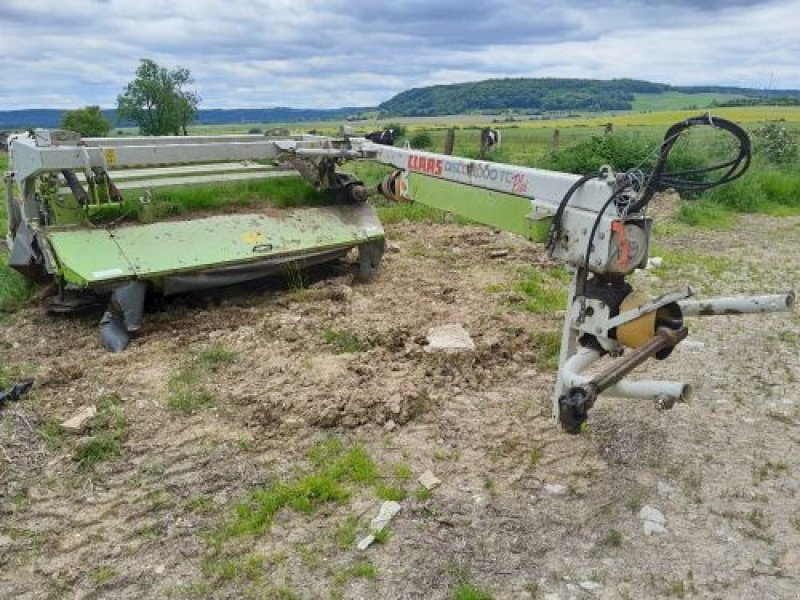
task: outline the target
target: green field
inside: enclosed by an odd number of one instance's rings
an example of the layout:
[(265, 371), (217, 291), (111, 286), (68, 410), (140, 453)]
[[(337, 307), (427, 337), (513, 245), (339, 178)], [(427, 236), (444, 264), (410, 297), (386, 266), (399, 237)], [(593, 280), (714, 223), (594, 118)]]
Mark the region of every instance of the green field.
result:
[(691, 94), (675, 91), (669, 91), (656, 94), (646, 94), (640, 93), (634, 94), (633, 111), (655, 111), (689, 109), (702, 109), (711, 106), (714, 101), (720, 102), (742, 98), (746, 96), (735, 94), (709, 93), (695, 93)]

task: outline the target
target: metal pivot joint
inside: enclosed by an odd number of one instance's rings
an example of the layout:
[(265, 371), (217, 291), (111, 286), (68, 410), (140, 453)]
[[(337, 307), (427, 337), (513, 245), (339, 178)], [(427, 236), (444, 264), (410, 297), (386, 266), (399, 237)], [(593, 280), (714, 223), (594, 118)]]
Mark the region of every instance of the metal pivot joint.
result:
[[(581, 426), (587, 419), (588, 411), (594, 404), (598, 395), (621, 381), (625, 376), (650, 358), (665, 350), (673, 348), (688, 335), (688, 331), (684, 326), (676, 330), (662, 326), (650, 340), (626, 356), (618, 360), (601, 373), (585, 383), (572, 386), (558, 398), (559, 412), (559, 420), (565, 430), (570, 433), (579, 433)], [(671, 406), (668, 401), (662, 400), (663, 407)]]

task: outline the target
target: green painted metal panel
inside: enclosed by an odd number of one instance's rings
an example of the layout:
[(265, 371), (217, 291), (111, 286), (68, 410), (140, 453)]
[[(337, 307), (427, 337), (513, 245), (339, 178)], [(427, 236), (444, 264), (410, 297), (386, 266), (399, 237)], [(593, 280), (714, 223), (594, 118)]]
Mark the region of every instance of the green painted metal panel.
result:
[(269, 214), (258, 213), (214, 216), (183, 221), (162, 222), (105, 229), (48, 231), (46, 234), (66, 280), (79, 285), (89, 285), (134, 278), (153, 279), (176, 273), (184, 273), (217, 267), (257, 261), (270, 257), (301, 255), (306, 252), (353, 246), (366, 241), (384, 238), (384, 232), (374, 208), (366, 203), (309, 208), (286, 211), (276, 209)]
[(542, 241), (542, 232), (547, 232), (548, 225), (546, 222), (531, 220), (532, 206), (530, 199), (469, 186), (411, 172), (408, 178), (410, 197), (423, 204), (462, 216), (480, 223), (518, 234), (532, 240)]
[(76, 229), (71, 231), (46, 232), (46, 237), (49, 242), (61, 270), (61, 274), (68, 282), (85, 287), (89, 282), (110, 281), (134, 277), (135, 272), (114, 240), (105, 229)]

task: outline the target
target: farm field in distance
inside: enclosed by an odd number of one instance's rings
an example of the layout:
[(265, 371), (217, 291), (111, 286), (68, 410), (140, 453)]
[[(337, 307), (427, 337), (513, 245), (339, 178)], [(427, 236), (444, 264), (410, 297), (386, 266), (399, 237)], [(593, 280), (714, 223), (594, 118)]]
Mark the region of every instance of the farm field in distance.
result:
[[(105, 353), (97, 338), (98, 312), (68, 317), (46, 315), (33, 290), (0, 262), (0, 390), (26, 376), (37, 382), (30, 395), (0, 408), (0, 598), (431, 598), (435, 600), (530, 598), (793, 598), (800, 585), (800, 361), (800, 314), (689, 319), (690, 336), (667, 361), (646, 363), (635, 377), (685, 380), (696, 386), (693, 400), (662, 413), (645, 401), (601, 399), (591, 413), (589, 430), (577, 437), (562, 434), (549, 417), (566, 287), (563, 271), (546, 256), (543, 246), (417, 205), (390, 206), (378, 203), (390, 245), (378, 277), (368, 284), (356, 283), (353, 256), (310, 274), (156, 302), (127, 352)], [(754, 138), (758, 153), (752, 172), (731, 191), (687, 202), (668, 192), (654, 201), (654, 255), (664, 263), (631, 278), (634, 286), (655, 295), (689, 283), (704, 297), (775, 292), (800, 287), (800, 171), (797, 163), (769, 164), (760, 138)], [(455, 154), (477, 157), (480, 126), (501, 128), (503, 146), (488, 158), (535, 166), (551, 160), (553, 129), (559, 128), (561, 149), (586, 142), (613, 122), (614, 136), (642, 138), (650, 149), (670, 124), (706, 109), (660, 111), (493, 123), (502, 116), (465, 115), (348, 123), (362, 133), (396, 122), (407, 127), (406, 139), (427, 132), (432, 150), (441, 152), (446, 128), (457, 126)], [(752, 130), (777, 119), (798, 140), (800, 106), (712, 109)], [(430, 327), (460, 322), (476, 342), (476, 351), (459, 354), (427, 353), (421, 343)], [(274, 127), (335, 133), (340, 122), (191, 126), (189, 134), (238, 133)], [(364, 552), (355, 547), (385, 499), (403, 505), (384, 535)], [(78, 434), (64, 432), (58, 424), (91, 403), (99, 412), (90, 429)], [(640, 513), (647, 506), (664, 515), (666, 533), (646, 535)], [(687, 142), (695, 154), (725, 152), (712, 136), (697, 132)], [(374, 185), (387, 169), (365, 164), (349, 168)], [(442, 482), (429, 491), (417, 479), (428, 469)], [(5, 207), (0, 205), (0, 229), (5, 232)]]

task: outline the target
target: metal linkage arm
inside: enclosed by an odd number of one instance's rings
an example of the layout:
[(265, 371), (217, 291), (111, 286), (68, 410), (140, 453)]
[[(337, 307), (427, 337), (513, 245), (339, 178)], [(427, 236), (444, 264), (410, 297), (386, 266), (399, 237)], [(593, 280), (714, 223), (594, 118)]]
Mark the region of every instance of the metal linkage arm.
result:
[(13, 179), (20, 184), (27, 179), (40, 173), (97, 168), (110, 169), (117, 168), (250, 160), (272, 160), (299, 152), (330, 148), (333, 154), (340, 155), (340, 151), (333, 148), (329, 139), (315, 136), (299, 136), (295, 138), (275, 139), (258, 136), (195, 137), (121, 138), (90, 138), (79, 141), (47, 143), (47, 136), (33, 138), (19, 137), (13, 141), (11, 148), (14, 170)]
[(791, 311), (795, 300), (795, 293), (792, 291), (783, 293), (770, 295), (714, 298), (708, 300), (682, 301), (678, 303), (683, 316), (706, 316), (752, 314)]

